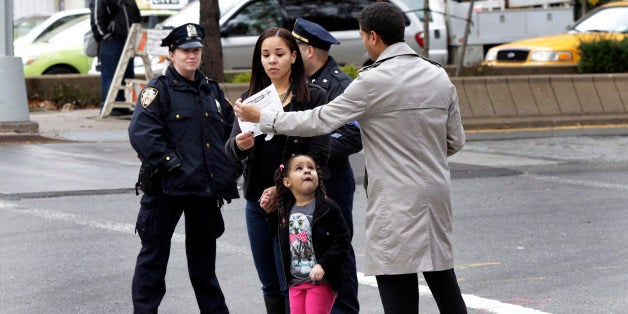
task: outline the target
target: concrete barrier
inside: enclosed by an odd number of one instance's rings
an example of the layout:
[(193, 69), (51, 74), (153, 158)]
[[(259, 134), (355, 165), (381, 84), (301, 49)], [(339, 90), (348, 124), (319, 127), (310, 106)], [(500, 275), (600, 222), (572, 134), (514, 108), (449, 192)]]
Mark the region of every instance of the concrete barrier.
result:
[(460, 101), (463, 123), (467, 129), (537, 127), (602, 124), (628, 124), (628, 74), (564, 74), (560, 75), (498, 76), (453, 78), (452, 82), (456, 85)]
[[(467, 129), (538, 127), (605, 124), (628, 124), (628, 73), (621, 74), (567, 74), (499, 76), (465, 77), (451, 78), (457, 88), (461, 107), (463, 123)], [(82, 90), (88, 90), (99, 95), (99, 76), (87, 75), (58, 75), (26, 78), (27, 93), (29, 97), (56, 84), (64, 83)], [(247, 88), (249, 84), (221, 84), (227, 95), (234, 102)]]

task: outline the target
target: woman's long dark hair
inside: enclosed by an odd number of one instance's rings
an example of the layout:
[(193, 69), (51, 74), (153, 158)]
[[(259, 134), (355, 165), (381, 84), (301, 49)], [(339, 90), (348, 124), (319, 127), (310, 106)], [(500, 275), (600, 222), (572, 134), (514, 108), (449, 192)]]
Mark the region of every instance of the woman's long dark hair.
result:
[(291, 32), (286, 29), (277, 27), (272, 27), (265, 30), (259, 37), (255, 46), (252, 61), (252, 74), (249, 86), (248, 95), (252, 95), (256, 93), (270, 85), (271, 81), (265, 71), (261, 61), (261, 46), (263, 41), (270, 37), (276, 36), (282, 38), (289, 48), (291, 52), (296, 52), (296, 60), (291, 66), (290, 83), (292, 91), (298, 102), (305, 102), (309, 100), (309, 90), (307, 84), (307, 79), (301, 54), (296, 41)]

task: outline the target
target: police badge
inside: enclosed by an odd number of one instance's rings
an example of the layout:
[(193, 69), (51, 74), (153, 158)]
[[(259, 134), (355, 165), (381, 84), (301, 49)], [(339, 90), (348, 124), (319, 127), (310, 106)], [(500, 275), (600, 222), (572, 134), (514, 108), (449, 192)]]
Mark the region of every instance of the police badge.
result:
[(148, 87), (143, 90), (140, 96), (140, 102), (143, 108), (145, 108), (145, 109), (150, 106), (150, 105), (156, 97), (158, 93), (157, 89), (153, 87)]
[(194, 37), (198, 37), (197, 33), (196, 28), (194, 25), (190, 24), (188, 24), (186, 28), (187, 32), (187, 37), (193, 38)]

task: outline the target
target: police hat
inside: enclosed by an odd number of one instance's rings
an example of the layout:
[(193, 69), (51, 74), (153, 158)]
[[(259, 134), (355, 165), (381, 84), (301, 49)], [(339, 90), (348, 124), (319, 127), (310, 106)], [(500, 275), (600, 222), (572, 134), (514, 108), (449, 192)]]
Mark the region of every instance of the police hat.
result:
[(299, 41), (318, 48), (328, 51), (330, 48), (331, 44), (340, 44), (340, 42), (335, 38), (326, 30), (318, 24), (309, 21), (302, 18), (297, 18), (292, 33), (295, 38)]
[(169, 33), (167, 37), (163, 38), (161, 44), (162, 47), (168, 47), (170, 51), (178, 48), (185, 49), (196, 48), (200, 48), (204, 47), (202, 40), (204, 38), (205, 32), (204, 28), (197, 24), (192, 23), (188, 23), (178, 27), (174, 29)]

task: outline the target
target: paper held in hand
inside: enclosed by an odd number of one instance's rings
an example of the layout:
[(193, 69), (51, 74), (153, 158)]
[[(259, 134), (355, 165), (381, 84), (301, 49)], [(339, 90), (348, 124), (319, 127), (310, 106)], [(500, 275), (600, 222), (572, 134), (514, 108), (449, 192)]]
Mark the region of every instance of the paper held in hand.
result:
[[(283, 111), (283, 107), (278, 93), (276, 89), (272, 83), (266, 88), (242, 101), (243, 104), (252, 103), (256, 104), (264, 111)], [(253, 132), (255, 137), (259, 135), (263, 134), (260, 129), (259, 123), (245, 122), (241, 121), (238, 117), (238, 122), (242, 133)], [(273, 138), (273, 134), (268, 134), (265, 139), (267, 141)]]

